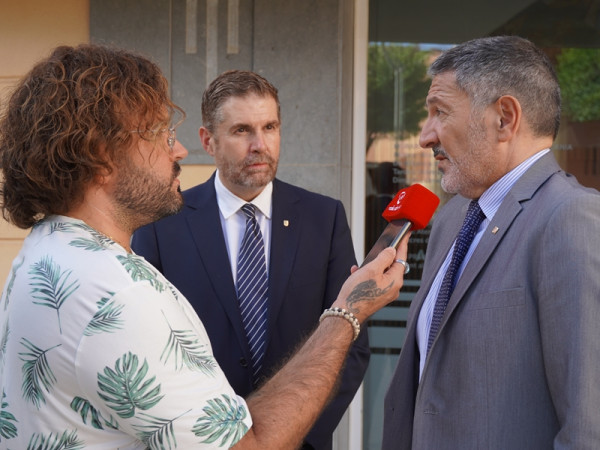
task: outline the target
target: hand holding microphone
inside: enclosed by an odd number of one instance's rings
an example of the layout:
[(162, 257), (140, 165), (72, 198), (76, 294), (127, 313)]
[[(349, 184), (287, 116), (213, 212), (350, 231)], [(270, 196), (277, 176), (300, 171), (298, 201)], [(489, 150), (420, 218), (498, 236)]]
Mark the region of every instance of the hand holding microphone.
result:
[[(426, 227), (439, 203), (439, 198), (421, 185), (416, 184), (399, 191), (382, 215), (389, 223), (365, 259), (360, 270), (355, 266), (351, 269), (352, 274), (344, 284), (334, 304), (324, 312), (320, 320), (330, 315), (341, 316), (353, 325), (355, 339), (360, 331), (360, 325), (371, 315), (397, 298), (404, 279), (402, 272), (408, 273), (408, 263), (402, 259), (407, 257), (407, 242), (402, 239), (411, 229), (421, 229)], [(369, 267), (361, 268), (371, 261), (374, 261)], [(402, 271), (393, 261), (403, 265)], [(393, 248), (395, 252), (386, 249)]]
[[(420, 184), (414, 184), (399, 191), (394, 198), (385, 209), (382, 215), (389, 223), (365, 258), (361, 266), (363, 266), (375, 258), (384, 248), (389, 247), (397, 248), (401, 240), (408, 231), (422, 229), (426, 227), (440, 202), (439, 198), (432, 192)], [(405, 273), (408, 273), (409, 267), (407, 262), (403, 260), (395, 260), (405, 266)]]

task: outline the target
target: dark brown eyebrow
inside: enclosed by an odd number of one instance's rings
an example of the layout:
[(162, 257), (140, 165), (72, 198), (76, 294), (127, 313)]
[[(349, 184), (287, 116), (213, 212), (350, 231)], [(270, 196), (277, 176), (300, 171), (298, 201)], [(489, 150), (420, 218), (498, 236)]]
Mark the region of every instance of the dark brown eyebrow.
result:
[(243, 127), (248, 128), (251, 126), (247, 123), (241, 122), (237, 123), (235, 123), (229, 128), (234, 129)]
[[(234, 130), (240, 128), (253, 128), (251, 127), (253, 126), (248, 123), (243, 122), (239, 122), (231, 125), (230, 130)], [(264, 126), (274, 125), (278, 127), (280, 126), (281, 122), (278, 120), (272, 120), (274, 121), (267, 122)]]

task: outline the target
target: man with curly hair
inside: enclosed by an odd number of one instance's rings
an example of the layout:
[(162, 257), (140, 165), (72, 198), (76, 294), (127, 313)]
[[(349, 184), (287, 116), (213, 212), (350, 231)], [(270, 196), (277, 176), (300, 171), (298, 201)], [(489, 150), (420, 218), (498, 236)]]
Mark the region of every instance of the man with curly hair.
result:
[(235, 393), (214, 358), (204, 326), (184, 296), (144, 259), (132, 253), (129, 244), (134, 229), (178, 211), (182, 205), (178, 176), (179, 162), (188, 153), (176, 140), (175, 129), (184, 113), (169, 100), (166, 80), (152, 61), (129, 52), (95, 45), (57, 48), (48, 58), (37, 64), (16, 88), (0, 121), (1, 201), (3, 216), (18, 227), (32, 229), (15, 261), (0, 300), (0, 448), (228, 448), (281, 449), (298, 447), (330, 396), (350, 345), (368, 316), (398, 296), (404, 267), (393, 259), (406, 257), (406, 241), (397, 252), (388, 249), (370, 264), (354, 272), (303, 347), (263, 387), (246, 400)]
[[(251, 71), (229, 70), (216, 77), (204, 92), (202, 102), (202, 126), (199, 131), (203, 147), (214, 158), (217, 169), (207, 181), (183, 192), (184, 206), (180, 213), (143, 227), (135, 232), (132, 241), (133, 250), (151, 263), (183, 293), (200, 317), (212, 342), (213, 353), (229, 382), (239, 395), (246, 397), (271, 373), (275, 371), (311, 330), (322, 312), (333, 302), (351, 267), (356, 263), (350, 230), (342, 203), (338, 200), (300, 188), (277, 178), (282, 124), (278, 91), (267, 79)], [(352, 346), (335, 395), (305, 439), (301, 450), (331, 450), (334, 431), (362, 382), (370, 357), (366, 328)], [(265, 274), (260, 305), (262, 314), (256, 315), (244, 297), (244, 271), (237, 268), (242, 265), (248, 205), (253, 208), (263, 244)], [(258, 317), (250, 322), (247, 316)]]

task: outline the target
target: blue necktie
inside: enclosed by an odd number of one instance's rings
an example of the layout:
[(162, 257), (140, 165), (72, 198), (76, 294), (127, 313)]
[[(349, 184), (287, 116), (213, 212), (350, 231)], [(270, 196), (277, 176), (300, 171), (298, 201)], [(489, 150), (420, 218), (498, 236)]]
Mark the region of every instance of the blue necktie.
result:
[(260, 228), (255, 216), (255, 206), (247, 202), (241, 209), (246, 216), (246, 227), (238, 257), (237, 274), (237, 290), (242, 320), (246, 333), (252, 357), (253, 376), (255, 381), (262, 364), (265, 349), (267, 309), (267, 295), (268, 283), (263, 239)]
[(456, 239), (451, 260), (442, 282), (435, 305), (429, 334), (427, 351), (428, 353), (438, 332), (447, 305), (456, 284), (458, 271), (471, 244), (485, 216), (476, 200), (473, 200), (469, 205), (465, 219)]

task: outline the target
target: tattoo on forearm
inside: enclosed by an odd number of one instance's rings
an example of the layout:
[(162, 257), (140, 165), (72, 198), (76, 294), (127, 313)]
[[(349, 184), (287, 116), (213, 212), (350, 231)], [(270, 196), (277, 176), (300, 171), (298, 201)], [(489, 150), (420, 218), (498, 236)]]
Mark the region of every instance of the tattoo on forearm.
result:
[(376, 282), (373, 280), (367, 280), (357, 285), (349, 295), (346, 301), (348, 309), (354, 314), (359, 313), (358, 302), (367, 301), (385, 294), (392, 286), (393, 282), (383, 289), (378, 288)]

